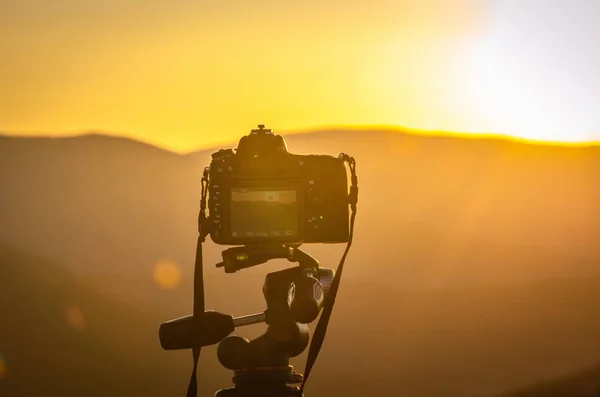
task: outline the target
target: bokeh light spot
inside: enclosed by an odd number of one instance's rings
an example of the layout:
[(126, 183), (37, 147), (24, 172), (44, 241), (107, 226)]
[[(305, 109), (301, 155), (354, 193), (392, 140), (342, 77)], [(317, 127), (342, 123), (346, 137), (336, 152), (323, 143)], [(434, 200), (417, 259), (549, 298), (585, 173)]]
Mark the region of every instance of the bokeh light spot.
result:
[(79, 308), (73, 305), (69, 305), (65, 310), (65, 320), (68, 325), (72, 328), (77, 331), (81, 331), (85, 330), (86, 326), (85, 320), (83, 314)]
[(169, 259), (159, 260), (155, 266), (153, 272), (153, 280), (157, 286), (163, 289), (173, 289), (177, 287), (181, 284), (182, 278), (182, 273), (179, 265), (172, 260)]
[(7, 374), (7, 368), (6, 363), (2, 355), (0, 353), (0, 379), (5, 378)]

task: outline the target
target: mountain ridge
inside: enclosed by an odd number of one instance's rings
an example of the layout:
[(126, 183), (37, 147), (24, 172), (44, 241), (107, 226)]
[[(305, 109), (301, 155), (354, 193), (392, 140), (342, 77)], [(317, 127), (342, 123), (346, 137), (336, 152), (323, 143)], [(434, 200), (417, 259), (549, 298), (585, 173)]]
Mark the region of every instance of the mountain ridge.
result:
[[(439, 139), (446, 140), (469, 141), (514, 144), (547, 148), (600, 149), (600, 141), (582, 142), (568, 142), (533, 140), (500, 134), (480, 133), (465, 133), (436, 130), (430, 131), (391, 126), (374, 126), (335, 126), (293, 130), (273, 131), (277, 134), (282, 134), (284, 138), (300, 136), (304, 137), (312, 135), (325, 134), (363, 134), (367, 133), (384, 134), (399, 134), (411, 138), (422, 138), (432, 140)], [(49, 140), (66, 140), (75, 139), (106, 138), (134, 142), (153, 147), (157, 149), (180, 155), (191, 155), (207, 151), (215, 150), (219, 147), (237, 146), (237, 141), (233, 140), (232, 142), (221, 145), (200, 146), (196, 149), (181, 151), (173, 150), (151, 142), (123, 135), (100, 131), (93, 131), (64, 135), (48, 136), (40, 134), (19, 135), (0, 131), (0, 139)], [(245, 135), (249, 132), (240, 132), (240, 137)]]
[[(506, 257), (514, 260), (534, 249), (564, 250), (564, 257), (590, 257), (578, 263), (590, 262), (595, 255), (593, 239), (600, 230), (594, 219), (600, 199), (600, 151), (595, 149), (531, 146), (511, 143), (400, 135), (392, 132), (348, 134), (338, 133), (285, 136), (291, 153), (348, 153), (356, 158), (361, 188), (357, 232), (379, 237), (378, 245), (403, 247), (403, 256), (415, 255), (418, 262), (442, 260), (432, 255), (433, 247), (459, 259), (479, 245), (479, 255), (508, 246), (526, 245)], [(153, 263), (167, 256), (179, 263), (193, 263), (188, 247), (194, 243), (202, 171), (210, 162), (211, 150), (180, 155), (130, 140), (94, 135), (86, 138), (35, 140), (14, 138), (0, 140), (0, 186), (7, 187), (0, 199), (0, 239), (69, 264), (117, 270), (124, 267), (139, 268), (141, 263), (148, 274)], [(385, 251), (375, 250), (371, 259), (380, 263), (392, 260)], [(357, 239), (358, 250), (368, 250), (376, 241), (364, 245)], [(536, 254), (540, 261), (554, 261), (552, 256)]]

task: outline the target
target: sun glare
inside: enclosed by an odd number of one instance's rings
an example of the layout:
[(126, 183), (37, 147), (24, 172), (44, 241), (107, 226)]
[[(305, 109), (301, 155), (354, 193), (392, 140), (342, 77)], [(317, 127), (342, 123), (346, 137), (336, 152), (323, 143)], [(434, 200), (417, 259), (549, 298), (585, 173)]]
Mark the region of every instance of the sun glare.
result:
[(578, 143), (588, 142), (592, 139), (591, 134), (585, 132), (585, 119), (577, 115), (576, 100), (569, 92), (559, 92), (549, 95), (544, 93), (550, 84), (539, 81), (544, 78), (536, 75), (535, 67), (527, 69), (516, 59), (510, 59), (509, 55), (500, 53), (498, 49), (484, 47), (477, 52), (472, 78), (473, 109), (486, 121), (485, 125), (494, 125), (492, 133), (500, 133), (528, 140), (549, 142)]
[(574, 55), (558, 57), (559, 50), (570, 53), (560, 46), (578, 46), (577, 37), (562, 37), (560, 31), (552, 31), (547, 25), (557, 17), (547, 10), (539, 9), (541, 23), (536, 24), (510, 7), (500, 4), (494, 12), (495, 18), (486, 34), (470, 41), (468, 66), (469, 86), (467, 93), (470, 99), (469, 107), (477, 118), (481, 131), (508, 135), (528, 140), (556, 143), (576, 144), (593, 142), (598, 135), (597, 125), (596, 92), (591, 81), (587, 84), (582, 84), (582, 79), (576, 72), (583, 68)]

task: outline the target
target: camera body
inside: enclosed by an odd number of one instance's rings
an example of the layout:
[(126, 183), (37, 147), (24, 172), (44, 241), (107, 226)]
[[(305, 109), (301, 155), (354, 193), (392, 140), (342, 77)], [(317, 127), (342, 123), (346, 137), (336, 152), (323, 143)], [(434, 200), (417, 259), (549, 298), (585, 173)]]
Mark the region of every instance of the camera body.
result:
[(235, 152), (231, 149), (223, 149), (213, 154), (210, 166), (208, 194), (208, 203), (211, 240), (217, 244), (228, 245), (319, 243), (343, 243), (349, 240), (349, 175), (347, 165), (342, 159), (327, 155), (300, 155), (288, 153), (285, 139), (260, 125), (258, 129), (252, 130), (248, 136), (242, 137)]

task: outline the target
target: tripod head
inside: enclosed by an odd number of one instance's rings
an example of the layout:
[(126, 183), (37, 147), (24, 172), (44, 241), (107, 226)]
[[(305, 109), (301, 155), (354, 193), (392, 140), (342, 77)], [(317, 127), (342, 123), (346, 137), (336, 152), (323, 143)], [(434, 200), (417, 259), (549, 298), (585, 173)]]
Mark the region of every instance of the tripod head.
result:
[[(217, 356), (222, 366), (234, 372), (233, 379), (235, 387), (218, 391), (214, 397), (258, 397), (273, 396), (282, 397), (298, 395), (298, 388), (290, 385), (302, 383), (302, 375), (294, 371), (288, 360), (301, 354), (308, 347), (309, 337), (308, 324), (317, 318), (334, 277), (333, 269), (320, 268), (318, 261), (296, 246), (273, 245), (233, 247), (222, 252), (223, 262), (216, 265), (231, 273), (281, 257), (300, 264), (298, 266), (267, 274), (262, 288), (267, 307), (264, 312), (236, 318), (212, 311), (205, 311), (201, 317), (202, 328), (197, 332), (191, 315), (161, 324), (159, 328), (159, 339), (164, 350), (187, 349), (196, 346), (206, 346), (218, 343)], [(235, 328), (262, 322), (268, 325), (264, 334), (252, 340), (232, 334)]]

